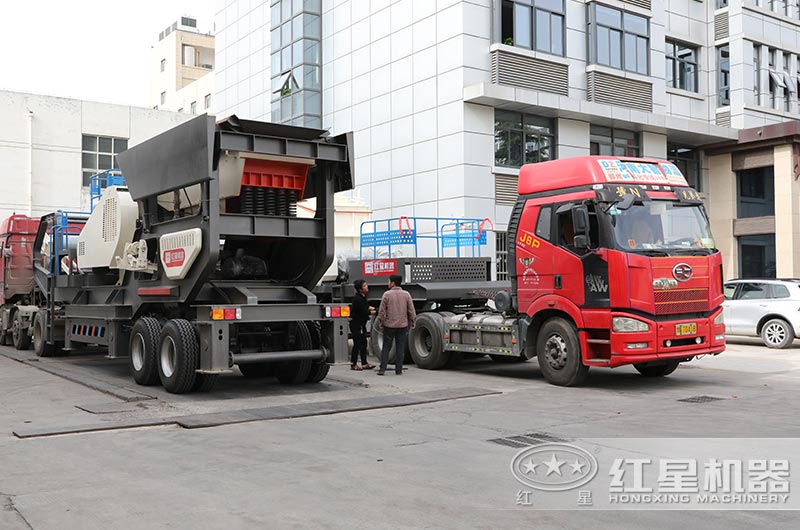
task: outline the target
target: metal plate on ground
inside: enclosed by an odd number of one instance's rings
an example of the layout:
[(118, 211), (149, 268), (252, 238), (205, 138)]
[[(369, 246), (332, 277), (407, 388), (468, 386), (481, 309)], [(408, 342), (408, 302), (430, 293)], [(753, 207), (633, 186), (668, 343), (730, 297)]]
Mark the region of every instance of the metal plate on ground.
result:
[(701, 396), (696, 396), (682, 399), (678, 399), (677, 401), (691, 403), (704, 403), (722, 400), (724, 400), (724, 398), (703, 395)]

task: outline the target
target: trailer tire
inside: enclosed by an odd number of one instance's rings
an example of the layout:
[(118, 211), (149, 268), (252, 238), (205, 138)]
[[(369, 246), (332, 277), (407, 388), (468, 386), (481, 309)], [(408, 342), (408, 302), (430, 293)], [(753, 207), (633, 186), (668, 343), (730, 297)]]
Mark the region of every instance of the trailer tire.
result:
[(546, 321), (539, 331), (537, 338), (537, 356), (540, 368), (545, 378), (549, 383), (559, 386), (580, 386), (584, 381), (588, 373), (589, 367), (583, 364), (577, 331), (572, 323), (560, 317), (555, 317)]
[(157, 385), (160, 381), (158, 369), (161, 326), (157, 318), (147, 317), (141, 317), (135, 323), (130, 334), (129, 357), (129, 367), (135, 382), (140, 385), (148, 386)]
[(411, 330), (408, 343), (412, 358), (418, 367), (433, 370), (445, 367), (451, 360), (451, 352), (443, 350), (443, 337), (444, 319), (439, 313), (422, 313), (417, 316), (415, 328)]
[[(326, 378), (330, 370), (330, 366), (325, 359), (319, 361), (315, 361), (312, 365), (309, 375), (306, 382), (314, 384), (320, 382)], [(321, 348), (321, 327), (318, 321), (305, 321), (311, 333), (312, 348)]]
[[(297, 361), (291, 361), (278, 364), (275, 375), (281, 383), (293, 385), (303, 383), (309, 378), (314, 361), (311, 359), (304, 359)], [(313, 349), (313, 344), (311, 334), (307, 325), (305, 322), (298, 322), (296, 328), (296, 336), (295, 345), (297, 349), (304, 350)]]
[(666, 376), (674, 372), (678, 367), (680, 363), (679, 360), (665, 363), (653, 365), (654, 364), (638, 363), (633, 365), (636, 370), (643, 376), (648, 377), (661, 377)]
[(198, 373), (194, 384), (192, 388), (192, 392), (208, 392), (214, 387), (216, 383), (218, 378), (218, 374), (204, 374)]
[(19, 310), (14, 311), (12, 327), (12, 333), (13, 343), (16, 350), (28, 350), (31, 344), (31, 339), (27, 329), (23, 327), (21, 312)]
[(50, 357), (55, 356), (58, 352), (56, 346), (53, 344), (48, 344), (45, 339), (45, 332), (44, 311), (37, 311), (33, 320), (33, 339), (34, 351), (37, 357)]
[(166, 322), (161, 330), (159, 344), (158, 367), (159, 377), (164, 388), (170, 393), (179, 394), (187, 393), (192, 390), (197, 378), (197, 370), (199, 363), (199, 347), (196, 331), (188, 321), (183, 319), (171, 319)]

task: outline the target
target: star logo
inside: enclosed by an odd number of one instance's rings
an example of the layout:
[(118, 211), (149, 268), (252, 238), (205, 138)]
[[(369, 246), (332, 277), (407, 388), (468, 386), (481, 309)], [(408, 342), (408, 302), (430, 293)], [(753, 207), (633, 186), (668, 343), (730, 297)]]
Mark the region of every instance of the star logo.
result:
[(579, 459), (576, 459), (574, 464), (569, 465), (572, 469), (572, 474), (579, 474), (583, 473), (583, 469), (586, 465), (585, 463), (581, 463)]
[(534, 464), (533, 459), (529, 459), (527, 463), (523, 465), (523, 472), (526, 474), (530, 473), (535, 474), (535, 470), (538, 465), (540, 464)]
[(547, 466), (546, 476), (556, 473), (557, 475), (562, 476), (560, 467), (566, 463), (566, 461), (561, 461), (557, 459), (555, 452), (553, 452), (549, 461), (542, 462)]

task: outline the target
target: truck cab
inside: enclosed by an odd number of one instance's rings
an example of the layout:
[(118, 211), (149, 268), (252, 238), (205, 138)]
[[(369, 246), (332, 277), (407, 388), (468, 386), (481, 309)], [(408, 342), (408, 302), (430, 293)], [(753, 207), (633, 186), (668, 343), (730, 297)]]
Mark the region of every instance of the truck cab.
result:
[(518, 187), (519, 195), (509, 225), (510, 300), (502, 308), (521, 319), (526, 357), (537, 355), (544, 374), (553, 383), (567, 385), (580, 384), (590, 366), (614, 367), (631, 363), (644, 375), (667, 375), (680, 363), (699, 355), (718, 354), (725, 349), (721, 257), (715, 246), (699, 193), (690, 187), (674, 164), (661, 160), (597, 157), (580, 157), (522, 166)]

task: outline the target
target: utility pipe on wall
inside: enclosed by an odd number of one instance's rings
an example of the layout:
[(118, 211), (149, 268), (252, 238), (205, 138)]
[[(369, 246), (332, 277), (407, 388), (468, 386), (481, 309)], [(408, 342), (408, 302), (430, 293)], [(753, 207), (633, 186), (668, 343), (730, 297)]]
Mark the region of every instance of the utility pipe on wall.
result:
[(28, 212), (29, 216), (33, 214), (33, 162), (34, 158), (33, 149), (33, 131), (34, 111), (28, 110), (29, 131), (28, 142), (29, 165), (28, 166), (28, 188), (27, 192)]

